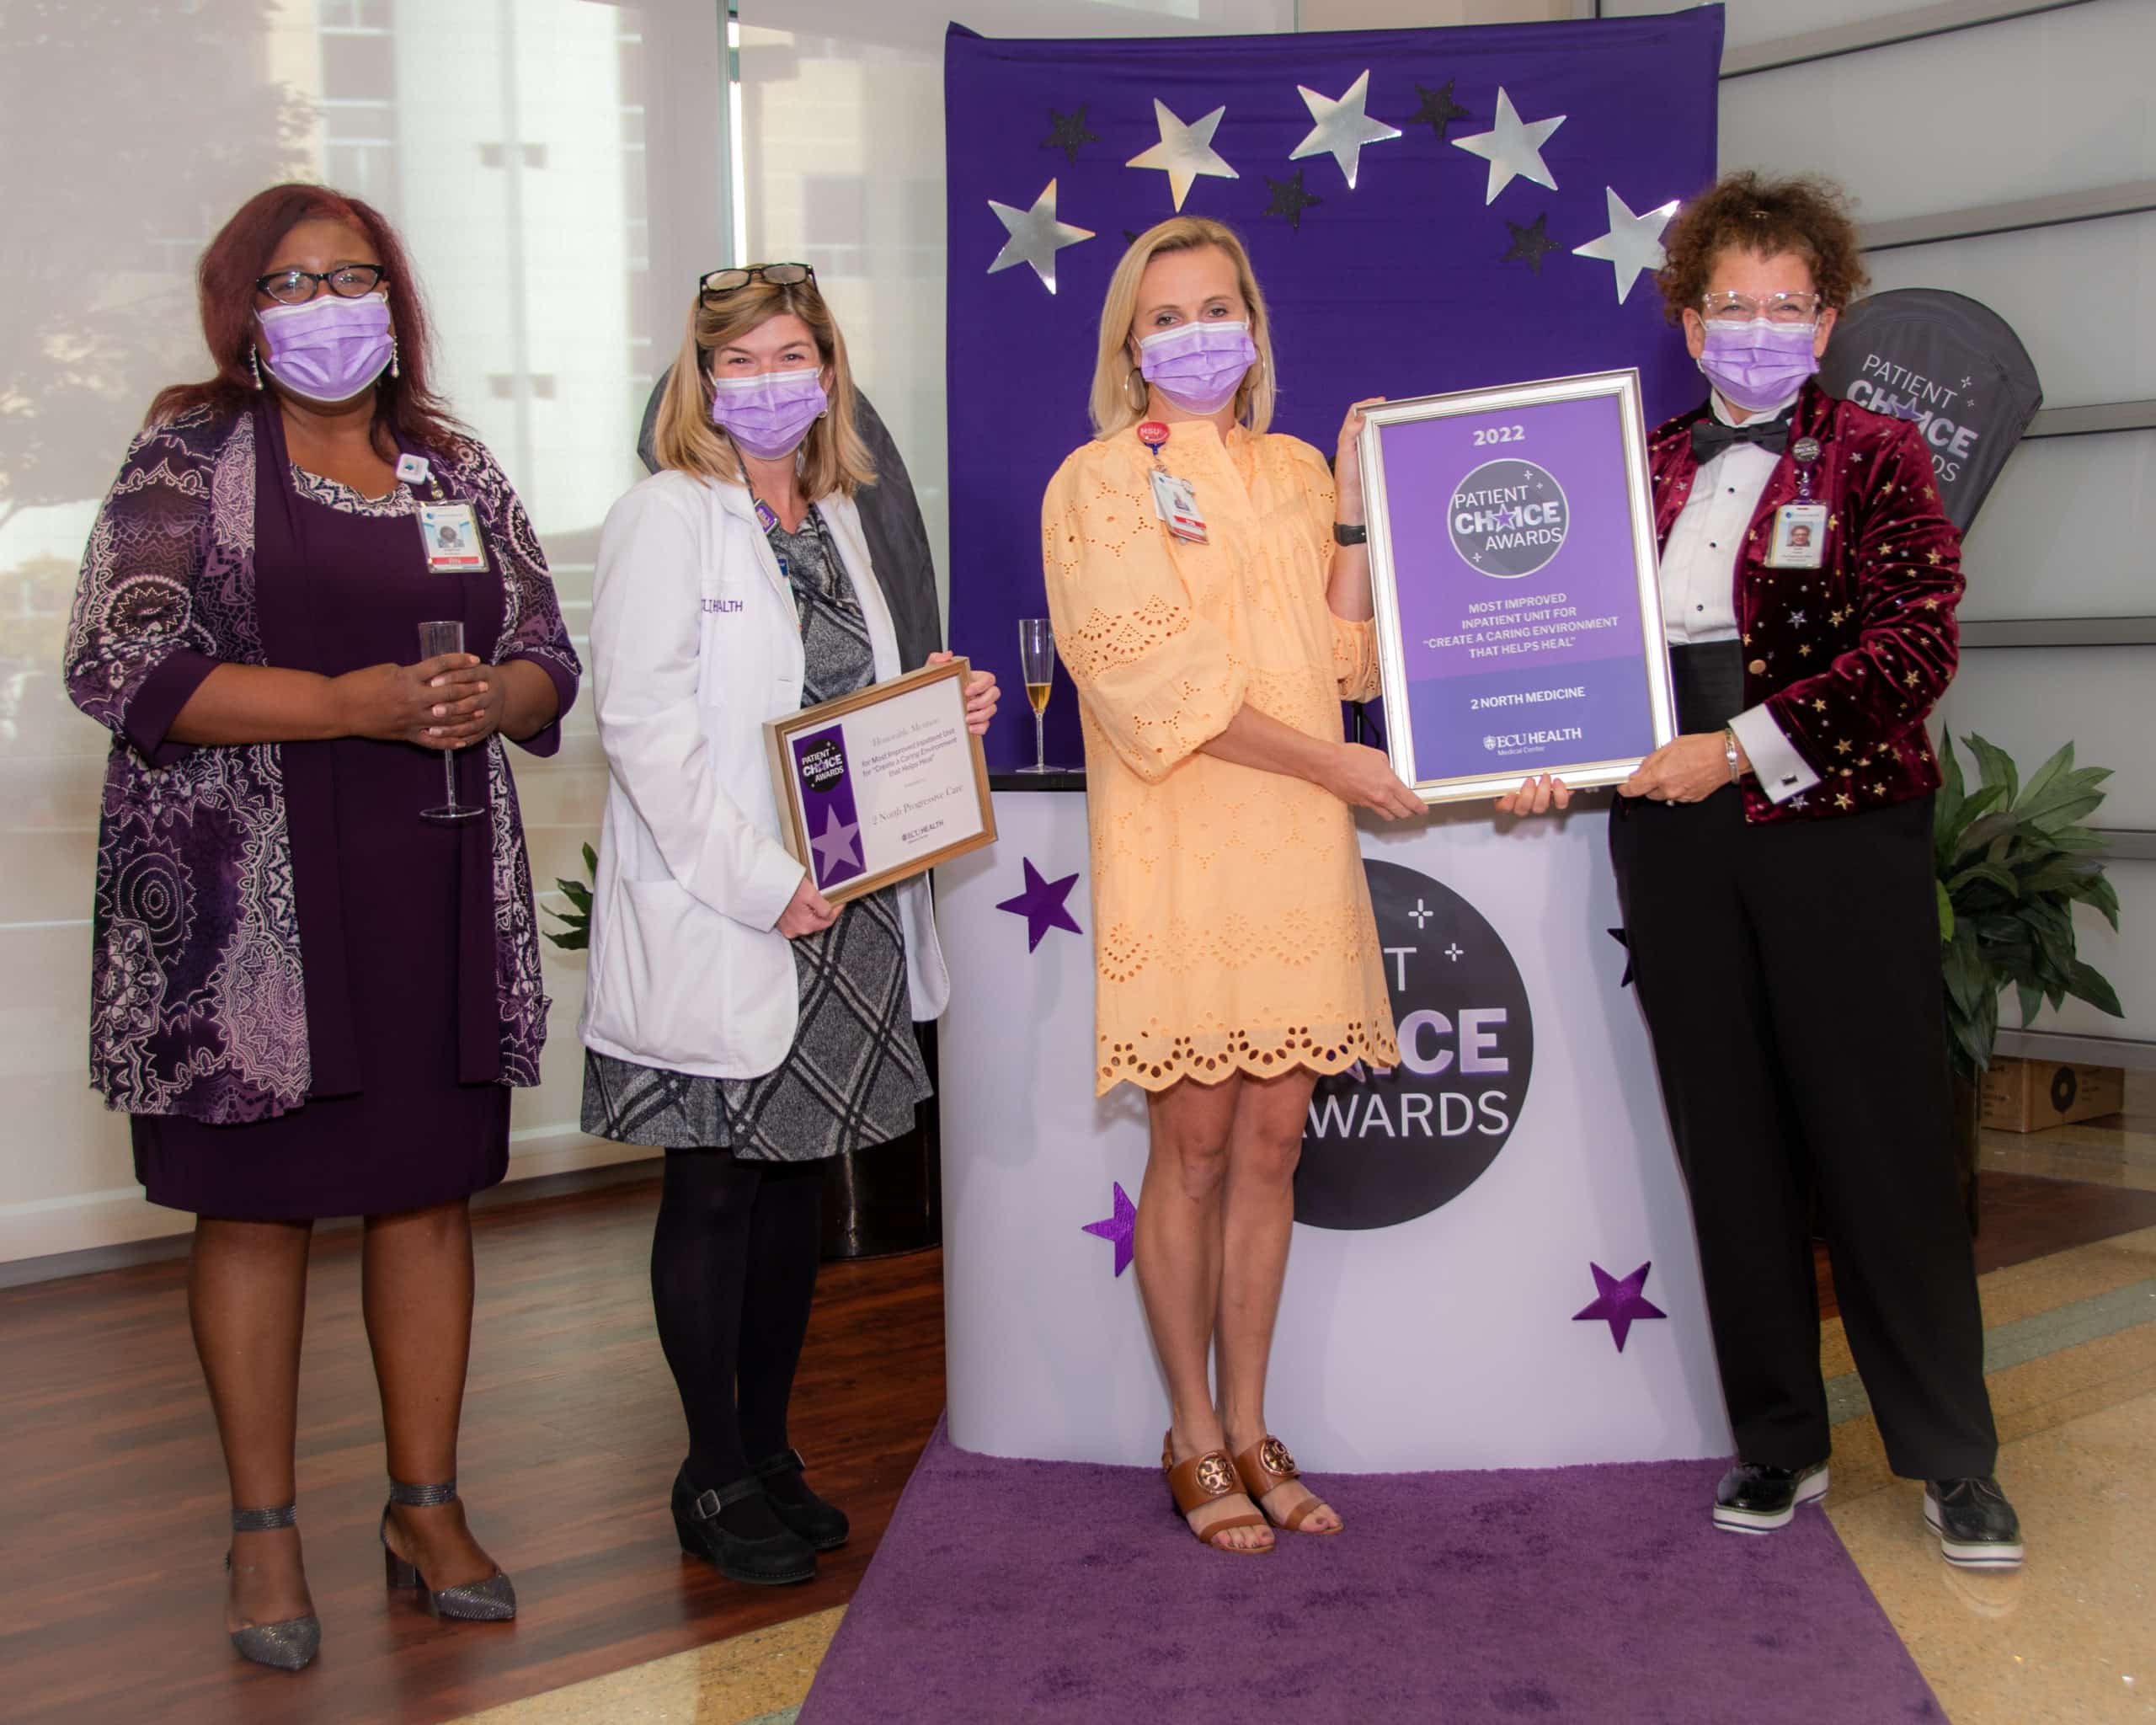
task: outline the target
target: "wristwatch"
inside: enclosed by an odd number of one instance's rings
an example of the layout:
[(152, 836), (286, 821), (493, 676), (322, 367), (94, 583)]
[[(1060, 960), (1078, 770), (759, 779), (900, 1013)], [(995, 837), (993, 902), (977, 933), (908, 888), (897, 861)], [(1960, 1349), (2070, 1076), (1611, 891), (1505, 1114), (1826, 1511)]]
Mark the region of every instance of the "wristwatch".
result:
[(1336, 521), (1333, 526), (1333, 535), (1337, 544), (1345, 547), (1361, 545), (1367, 542), (1367, 527), (1360, 524), (1349, 525)]

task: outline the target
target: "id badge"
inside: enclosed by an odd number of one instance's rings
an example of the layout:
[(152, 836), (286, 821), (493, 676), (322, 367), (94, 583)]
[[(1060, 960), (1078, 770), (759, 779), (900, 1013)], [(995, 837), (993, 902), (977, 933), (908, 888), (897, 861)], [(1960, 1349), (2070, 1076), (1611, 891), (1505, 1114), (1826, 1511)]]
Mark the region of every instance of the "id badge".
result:
[(1150, 473), (1155, 512), (1175, 537), (1198, 544), (1208, 543), (1208, 530), (1195, 502), (1194, 489), (1188, 481), (1168, 473), (1165, 469), (1155, 467)]
[(418, 516), (429, 572), (439, 574), (486, 573), (489, 567), (473, 507), (469, 502), (419, 501)]
[(1778, 508), (1768, 566), (1782, 569), (1813, 569), (1822, 567), (1829, 511), (1823, 503), (1796, 502)]

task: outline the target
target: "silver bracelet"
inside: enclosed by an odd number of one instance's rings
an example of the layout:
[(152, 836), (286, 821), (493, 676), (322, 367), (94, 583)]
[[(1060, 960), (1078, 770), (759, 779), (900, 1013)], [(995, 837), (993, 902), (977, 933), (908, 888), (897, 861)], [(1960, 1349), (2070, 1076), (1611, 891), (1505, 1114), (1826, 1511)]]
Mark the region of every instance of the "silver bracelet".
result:
[(1733, 785), (1740, 782), (1741, 775), (1739, 745), (1732, 727), (1726, 725), (1722, 735), (1725, 756), (1728, 767), (1730, 781)]

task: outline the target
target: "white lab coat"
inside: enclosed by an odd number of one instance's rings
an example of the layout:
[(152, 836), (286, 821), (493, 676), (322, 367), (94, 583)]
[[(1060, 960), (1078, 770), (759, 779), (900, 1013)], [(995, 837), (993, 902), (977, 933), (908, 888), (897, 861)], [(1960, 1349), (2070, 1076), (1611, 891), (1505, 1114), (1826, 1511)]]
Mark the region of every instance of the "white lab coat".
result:
[[(791, 943), (774, 927), (805, 873), (784, 849), (761, 725), (799, 709), (805, 666), (794, 599), (744, 489), (664, 470), (638, 483), (610, 510), (599, 539), (588, 661), (600, 740), (610, 772), (590, 923), (587, 989), (579, 1034), (589, 1048), (631, 1061), (699, 1076), (741, 1079), (762, 1076), (781, 1064), (797, 1033), (798, 996)], [(867, 622), (878, 681), (901, 672), (894, 628), (852, 500), (835, 495), (819, 505)], [(924, 1021), (941, 1015), (950, 991), (925, 875), (899, 888), (913, 1017)]]

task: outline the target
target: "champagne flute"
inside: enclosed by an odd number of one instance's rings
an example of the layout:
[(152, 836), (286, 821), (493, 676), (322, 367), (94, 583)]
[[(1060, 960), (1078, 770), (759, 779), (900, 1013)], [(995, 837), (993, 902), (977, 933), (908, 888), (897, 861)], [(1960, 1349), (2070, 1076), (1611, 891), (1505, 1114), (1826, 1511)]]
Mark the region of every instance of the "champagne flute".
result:
[[(464, 627), (461, 620), (422, 622), (419, 626), (420, 660), (424, 660), (445, 654), (465, 653)], [(451, 824), (474, 818), (484, 811), (479, 807), (459, 804), (455, 777), (454, 749), (441, 750), (446, 799), (443, 805), (422, 810), (422, 818), (432, 821)]]
[(1044, 715), (1052, 689), (1054, 655), (1054, 637), (1049, 618), (1025, 618), (1018, 624), (1022, 673), (1028, 700), (1035, 719), (1037, 750), (1034, 766), (1018, 769), (1024, 773), (1044, 773), (1051, 770), (1045, 764)]

